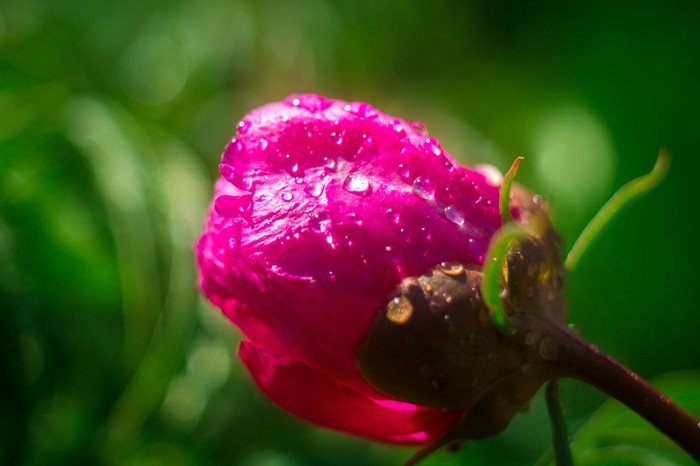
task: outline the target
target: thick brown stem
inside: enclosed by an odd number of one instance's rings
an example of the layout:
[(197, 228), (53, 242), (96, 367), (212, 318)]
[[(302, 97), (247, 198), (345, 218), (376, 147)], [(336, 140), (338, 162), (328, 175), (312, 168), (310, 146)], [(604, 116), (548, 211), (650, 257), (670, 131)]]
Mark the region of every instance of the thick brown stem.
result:
[(645, 381), (611, 357), (606, 355), (567, 328), (551, 324), (549, 335), (557, 342), (553, 346), (554, 352), (550, 353), (552, 363), (562, 369), (564, 375), (578, 379), (592, 385), (628, 406), (670, 438), (698, 462), (700, 462), (700, 423), (676, 404)]

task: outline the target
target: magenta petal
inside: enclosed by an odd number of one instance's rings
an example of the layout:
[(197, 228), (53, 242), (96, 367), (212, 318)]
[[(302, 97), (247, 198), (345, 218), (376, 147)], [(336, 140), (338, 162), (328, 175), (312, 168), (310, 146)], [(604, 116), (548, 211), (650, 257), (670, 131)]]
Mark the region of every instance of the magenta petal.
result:
[(239, 351), (240, 356), (260, 389), (276, 404), (293, 414), (307, 421), (333, 429), (377, 440), (405, 444), (428, 444), (436, 440), (456, 424), (461, 414), (457, 411), (446, 412), (385, 399), (378, 394), (372, 399), (348, 386), (336, 382), (333, 378), (311, 368), (302, 362), (290, 360), (277, 353), (260, 347), (248, 342), (242, 342)]

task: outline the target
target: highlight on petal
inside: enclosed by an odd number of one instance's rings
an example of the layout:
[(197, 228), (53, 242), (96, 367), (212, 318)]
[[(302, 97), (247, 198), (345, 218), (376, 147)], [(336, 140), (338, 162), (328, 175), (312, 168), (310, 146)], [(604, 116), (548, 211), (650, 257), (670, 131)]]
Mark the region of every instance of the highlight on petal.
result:
[(346, 432), (380, 441), (405, 444), (430, 444), (452, 428), (460, 418), (462, 412), (456, 411), (444, 412), (437, 409), (427, 408), (384, 398), (379, 394), (373, 399), (350, 387), (339, 383), (332, 378), (299, 361), (291, 360), (277, 353), (245, 341), (240, 345), (239, 354), (259, 388), (275, 403), (289, 412), (307, 421), (336, 430)]

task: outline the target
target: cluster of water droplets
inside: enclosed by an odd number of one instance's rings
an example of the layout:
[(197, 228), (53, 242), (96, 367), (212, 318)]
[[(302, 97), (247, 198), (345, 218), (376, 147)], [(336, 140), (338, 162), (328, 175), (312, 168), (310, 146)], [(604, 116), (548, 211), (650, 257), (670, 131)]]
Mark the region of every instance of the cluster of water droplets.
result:
[[(357, 126), (330, 121), (316, 123), (311, 118), (307, 124), (288, 126), (290, 133), (278, 138), (274, 136), (253, 137), (254, 128), (266, 118), (268, 123), (277, 118), (293, 122), (294, 112), (288, 115), (246, 117), (237, 124), (238, 136), (231, 141), (220, 169), (223, 176), (240, 190), (217, 197), (215, 208), (222, 216), (243, 218), (248, 221), (240, 223), (244, 228), (255, 227), (259, 219), (253, 217), (256, 208), (274, 198), (293, 210), (304, 205), (312, 207), (305, 213), (306, 223), (290, 226), (290, 230), (279, 238), (281, 248), (288, 241), (304, 241), (304, 234), (318, 237), (331, 249), (355, 247), (362, 242), (352, 229), (345, 228), (348, 219), (330, 218), (323, 196), (331, 189), (340, 189), (359, 198), (366, 198), (381, 189), (375, 177), (361, 167), (368, 161), (375, 164), (374, 157), (387, 157), (397, 162), (397, 174), (413, 194), (426, 201), (458, 228), (466, 224), (464, 212), (452, 201), (454, 193), (449, 192), (450, 182), (446, 180), (456, 168), (437, 140), (428, 136), (426, 128), (421, 122), (385, 121), (363, 126), (362, 121), (378, 119), (381, 114), (367, 103), (347, 103), (341, 109), (361, 120)], [(396, 228), (399, 236), (387, 238), (387, 244), (366, 243), (378, 249), (357, 248), (357, 255), (394, 263), (400, 276), (405, 262), (400, 260), (408, 244), (415, 250), (424, 250), (434, 240), (432, 226), (413, 217), (399, 205), (386, 209), (386, 217)], [(333, 101), (316, 97), (292, 96), (285, 104), (304, 112), (319, 112), (327, 109)], [(318, 279), (335, 280), (338, 271), (329, 266), (327, 278), (319, 271)], [(382, 150), (389, 145), (396, 151), (378, 155), (378, 145), (373, 135), (382, 143)], [(476, 253), (482, 245), (477, 245), (470, 237), (468, 248)], [(260, 189), (275, 181), (278, 190)], [(376, 133), (372, 128), (378, 123), (385, 133)], [(261, 161), (266, 165), (266, 169), (252, 168), (261, 166)], [(358, 220), (361, 224), (361, 213), (356, 213)], [(340, 111), (334, 108), (328, 115)]]

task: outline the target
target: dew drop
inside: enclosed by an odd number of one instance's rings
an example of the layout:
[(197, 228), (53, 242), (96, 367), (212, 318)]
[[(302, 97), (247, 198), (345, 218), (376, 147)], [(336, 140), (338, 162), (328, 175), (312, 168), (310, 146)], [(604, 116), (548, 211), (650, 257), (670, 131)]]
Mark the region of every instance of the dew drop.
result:
[(532, 200), (534, 204), (539, 205), (543, 204), (544, 200), (543, 196), (542, 196), (538, 194), (536, 195), (534, 195)]
[(378, 116), (378, 112), (372, 107), (368, 104), (359, 102), (354, 103), (345, 105), (344, 110), (357, 116), (361, 118), (372, 119), (376, 118)]
[(553, 338), (549, 336), (545, 336), (540, 340), (539, 349), (539, 353), (543, 360), (548, 361), (553, 361), (557, 359), (558, 353), (558, 349), (557, 344)]
[(331, 157), (324, 157), (324, 168), (328, 171), (335, 171), (337, 167), (337, 163), (335, 159)]
[(442, 262), (439, 267), (440, 271), (446, 275), (453, 276), (458, 276), (464, 273), (464, 266), (457, 262)]
[(404, 296), (397, 296), (390, 300), (386, 307), (386, 316), (388, 320), (396, 324), (405, 324), (411, 317), (413, 313), (413, 306), (409, 300), (409, 299)]
[(249, 121), (244, 119), (244, 120), (239, 121), (238, 126), (237, 124), (238, 134), (245, 134), (248, 130), (250, 126), (250, 122)]
[(423, 176), (418, 176), (414, 181), (412, 187), (413, 193), (424, 199), (431, 199), (434, 195), (436, 189), (436, 185), (432, 180), (427, 177)]
[(524, 340), (526, 345), (530, 346), (536, 343), (537, 338), (535, 334), (531, 332), (527, 332), (524, 338)]
[(390, 208), (386, 210), (386, 215), (387, 217), (392, 223), (397, 224), (399, 223), (400, 219), (399, 213), (394, 210)]
[(292, 193), (288, 191), (284, 191), (286, 192), (281, 193), (281, 198), (285, 201), (289, 201), (293, 200), (293, 196), (294, 197)]
[(391, 247), (393, 246), (387, 245), (385, 248), (385, 249), (387, 252), (391, 252), (393, 248)]
[(450, 205), (444, 209), (444, 213), (447, 219), (458, 226), (462, 226), (465, 222), (465, 218), (460, 209), (453, 205)]
[(411, 172), (410, 174), (410, 169), (403, 164), (399, 164), (398, 169), (399, 176), (406, 181), (410, 178)]
[(291, 104), (296, 107), (298, 107), (299, 106), (301, 102), (299, 98), (294, 98), (291, 100)]
[(347, 191), (355, 194), (362, 195), (368, 195), (370, 190), (370, 185), (369, 181), (367, 177), (359, 173), (354, 172), (348, 175), (345, 179), (343, 183), (343, 188)]
[(241, 141), (234, 137), (231, 141), (234, 154), (235, 153), (239, 153), (244, 151), (245, 149), (245, 145)]
[(252, 195), (249, 193), (245, 193), (237, 196), (223, 195), (217, 197), (214, 203), (215, 210), (222, 216), (232, 218), (249, 216), (252, 208)]
[(242, 178), (235, 177), (233, 181), (233, 184), (240, 189), (247, 191), (252, 191), (253, 189), (253, 178), (251, 177), (240, 177)]
[(392, 124), (391, 122), (391, 128), (398, 136), (402, 138), (406, 136), (406, 132), (402, 125), (401, 124), (397, 122), (393, 122)]
[(411, 121), (409, 123), (412, 128), (418, 132), (423, 135), (427, 135), (428, 131), (426, 126), (423, 122), (419, 121)]
[(331, 139), (334, 143), (334, 144), (339, 146), (343, 144), (344, 139), (343, 134), (343, 132), (337, 133), (339, 132), (334, 131), (330, 133)]
[(313, 230), (320, 233), (324, 233), (330, 228), (331, 222), (330, 217), (327, 212), (322, 211), (314, 214), (311, 218), (309, 223), (312, 229)]
[(318, 182), (314, 182), (307, 184), (304, 190), (308, 195), (312, 197), (317, 198), (323, 193), (324, 186), (322, 183)]
[(426, 138), (425, 142), (425, 146), (433, 155), (438, 156), (442, 155), (442, 149), (438, 140), (434, 138)]
[(235, 175), (235, 171), (234, 167), (228, 164), (223, 164), (223, 163), (219, 165), (219, 172), (222, 176), (223, 177), (229, 180), (233, 179), (234, 175)]

